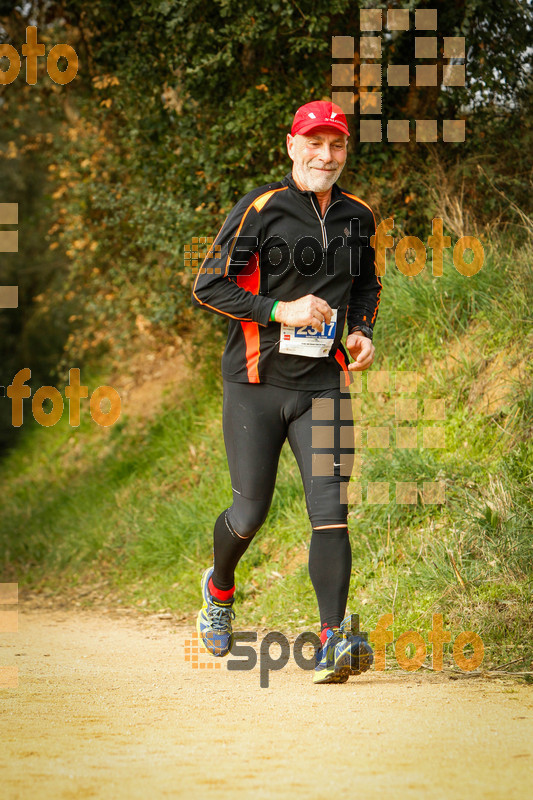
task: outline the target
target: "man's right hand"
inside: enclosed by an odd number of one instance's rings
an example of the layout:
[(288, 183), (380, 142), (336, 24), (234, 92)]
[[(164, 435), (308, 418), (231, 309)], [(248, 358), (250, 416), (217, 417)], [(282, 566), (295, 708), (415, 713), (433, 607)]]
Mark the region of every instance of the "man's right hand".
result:
[(332, 310), (327, 301), (310, 294), (296, 300), (289, 302), (279, 301), (275, 311), (275, 320), (290, 326), (300, 326), (309, 325), (318, 331), (322, 333), (324, 322), (329, 325), (332, 314)]

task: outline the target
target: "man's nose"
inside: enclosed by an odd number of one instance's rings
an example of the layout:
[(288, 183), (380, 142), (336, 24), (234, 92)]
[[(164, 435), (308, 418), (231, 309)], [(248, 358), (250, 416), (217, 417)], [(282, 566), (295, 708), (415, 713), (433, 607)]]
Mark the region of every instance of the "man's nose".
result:
[(329, 144), (324, 144), (321, 149), (320, 153), (320, 157), (326, 162), (332, 161), (333, 159), (331, 149)]

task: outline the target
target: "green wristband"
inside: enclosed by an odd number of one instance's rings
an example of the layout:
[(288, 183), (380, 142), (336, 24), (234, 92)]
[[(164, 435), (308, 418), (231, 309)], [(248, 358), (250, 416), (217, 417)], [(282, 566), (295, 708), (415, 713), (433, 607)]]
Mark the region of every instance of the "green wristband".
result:
[(271, 321), (275, 321), (275, 314), (276, 308), (279, 302), (280, 301), (276, 301), (271, 309), (270, 318)]

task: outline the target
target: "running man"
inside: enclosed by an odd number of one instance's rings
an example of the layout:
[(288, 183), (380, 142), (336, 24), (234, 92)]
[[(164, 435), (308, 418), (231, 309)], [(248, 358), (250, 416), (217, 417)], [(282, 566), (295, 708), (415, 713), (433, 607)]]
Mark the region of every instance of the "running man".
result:
[[(228, 338), (222, 360), (223, 390), (223, 429), (234, 502), (220, 514), (214, 525), (214, 566), (205, 570), (201, 585), (203, 604), (196, 624), (203, 646), (214, 656), (224, 656), (231, 650), (235, 567), (266, 518), (272, 500), (281, 448), (288, 439), (301, 473), (312, 531), (309, 552), (309, 573), (316, 594), (321, 622), (321, 646), (316, 653), (315, 683), (341, 683), (372, 665), (371, 647), (360, 637), (351, 635), (345, 616), (352, 562), (347, 523), (347, 487), (353, 464), (353, 423), (349, 391), (350, 371), (367, 369), (374, 361), (373, 331), (381, 290), (370, 240), (377, 230), (371, 207), (336, 183), (346, 162), (349, 133), (345, 115), (337, 104), (316, 100), (297, 109), (286, 145), (293, 169), (282, 180), (256, 188), (243, 196), (229, 213), (197, 275), (192, 292), (193, 304), (229, 318)], [(346, 348), (354, 361), (350, 364), (341, 340), (347, 322)]]

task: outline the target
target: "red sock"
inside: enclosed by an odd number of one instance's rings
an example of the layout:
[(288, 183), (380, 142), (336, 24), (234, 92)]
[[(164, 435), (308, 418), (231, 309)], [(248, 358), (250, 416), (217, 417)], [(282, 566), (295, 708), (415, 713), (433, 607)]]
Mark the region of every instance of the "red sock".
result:
[(321, 644), (324, 645), (328, 636), (328, 631), (332, 629), (326, 624), (324, 624), (321, 631), (320, 636)]
[(321, 644), (324, 645), (328, 637), (328, 631), (334, 631), (339, 629), (339, 626), (332, 626), (327, 623), (323, 623), (320, 635)]
[(222, 602), (226, 602), (232, 598), (234, 594), (235, 590), (235, 585), (229, 590), (221, 590), (216, 587), (213, 582), (211, 577), (208, 582), (208, 590), (212, 597)]

